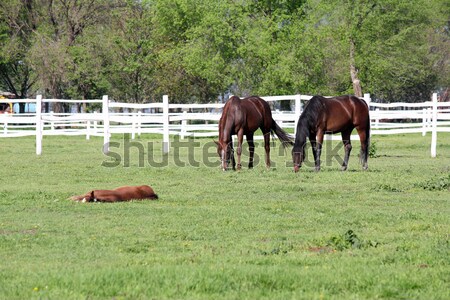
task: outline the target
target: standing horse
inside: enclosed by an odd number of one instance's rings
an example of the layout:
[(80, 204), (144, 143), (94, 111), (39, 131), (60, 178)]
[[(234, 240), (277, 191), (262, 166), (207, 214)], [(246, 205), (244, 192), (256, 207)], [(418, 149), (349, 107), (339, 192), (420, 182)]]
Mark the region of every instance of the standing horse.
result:
[(320, 158), (323, 139), (325, 133), (341, 133), (342, 139), (345, 149), (345, 155), (342, 167), (343, 171), (347, 169), (349, 157), (352, 147), (350, 139), (351, 133), (355, 127), (360, 137), (361, 147), (360, 159), (364, 169), (368, 169), (368, 156), (370, 133), (370, 127), (369, 108), (365, 101), (354, 96), (342, 96), (331, 98), (325, 98), (321, 96), (314, 96), (307, 104), (297, 123), (297, 129), (294, 146), (292, 151), (294, 167), (294, 171), (297, 172), (305, 158), (305, 151), (306, 139), (309, 138), (312, 148), (315, 164), (316, 171), (320, 171)]
[(236, 170), (236, 162), (235, 164), (232, 142), (232, 135), (237, 135), (238, 139), (237, 154), (237, 169), (241, 169), (241, 158), (243, 138), (245, 134), (249, 147), (250, 156), (249, 163), (249, 168), (253, 168), (254, 150), (254, 145), (253, 136), (255, 131), (260, 128), (263, 134), (264, 138), (266, 157), (266, 167), (270, 169), (270, 133), (276, 134), (285, 147), (293, 144), (293, 138), (280, 128), (272, 118), (271, 109), (267, 102), (257, 96), (253, 96), (242, 99), (236, 96), (232, 96), (225, 104), (221, 118), (219, 122), (219, 139), (216, 143), (218, 147), (217, 151), (221, 160), (221, 165), (224, 172), (228, 167), (228, 163), (231, 158), (233, 170)]

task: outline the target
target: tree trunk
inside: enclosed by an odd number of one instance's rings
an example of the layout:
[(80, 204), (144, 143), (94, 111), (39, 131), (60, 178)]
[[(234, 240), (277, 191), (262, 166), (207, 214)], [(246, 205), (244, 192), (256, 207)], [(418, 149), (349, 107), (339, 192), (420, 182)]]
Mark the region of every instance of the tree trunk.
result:
[(354, 94), (354, 95), (358, 97), (362, 97), (363, 95), (360, 81), (358, 77), (358, 71), (355, 65), (355, 45), (353, 39), (350, 39), (350, 73), (353, 86)]

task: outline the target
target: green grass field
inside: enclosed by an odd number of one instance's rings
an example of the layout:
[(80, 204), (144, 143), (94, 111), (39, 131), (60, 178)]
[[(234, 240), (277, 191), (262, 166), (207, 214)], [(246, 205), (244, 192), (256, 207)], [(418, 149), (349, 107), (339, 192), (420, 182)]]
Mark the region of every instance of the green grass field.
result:
[[(102, 155), (102, 138), (86, 140), (82, 137), (44, 137), (42, 157), (36, 156), (34, 138), (0, 138), (0, 299), (380, 299), (450, 299), (450, 134), (439, 133), (437, 158), (430, 158), (430, 135), (374, 136), (377, 157), (369, 159), (369, 171), (362, 171), (358, 162), (359, 143), (355, 141), (347, 172), (341, 172), (337, 161), (327, 158), (327, 149), (334, 149), (338, 142), (324, 146), (322, 171), (317, 173), (306, 165), (296, 175), (286, 163), (291, 157), (274, 147), (271, 155), (276, 167), (267, 171), (261, 162), (252, 170), (221, 172), (210, 139), (201, 139), (195, 148), (172, 149), (166, 161), (161, 157), (161, 136), (143, 136), (132, 145), (129, 157), (123, 155), (125, 147), (121, 136), (115, 136), (114, 156)], [(152, 185), (161, 200), (124, 203), (75, 203), (66, 198), (91, 190), (143, 184)], [(256, 153), (263, 159), (263, 148), (259, 145)], [(139, 159), (139, 146), (144, 151)]]

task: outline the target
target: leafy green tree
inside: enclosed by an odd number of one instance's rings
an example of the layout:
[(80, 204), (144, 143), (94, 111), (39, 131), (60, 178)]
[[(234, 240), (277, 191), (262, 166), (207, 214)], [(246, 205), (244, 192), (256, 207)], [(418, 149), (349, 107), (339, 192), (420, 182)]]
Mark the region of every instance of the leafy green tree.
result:
[(236, 72), (238, 94), (259, 94), (263, 95), (292, 93), (294, 89), (291, 78), (287, 78), (288, 70), (288, 65), (283, 64), (283, 60), (285, 59), (286, 49), (292, 49), (290, 38), (290, 32), (295, 29), (296, 21), (303, 18), (302, 13), (302, 8), (305, 1), (281, 1), (268, 0), (264, 1), (245, 1), (243, 12), (244, 21), (242, 27), (238, 29), (241, 33), (241, 41), (238, 48), (239, 57), (236, 63), (237, 67)]
[[(100, 24), (106, 24), (108, 10), (111, 6), (107, 0), (81, 0), (77, 1), (63, 0), (34, 0), (39, 8), (38, 15), (41, 21), (33, 32), (34, 41), (29, 51), (29, 60), (39, 77), (41, 90), (51, 97), (58, 98), (80, 97), (84, 98), (93, 96), (96, 90), (101, 90), (105, 85), (101, 78), (99, 79), (94, 67), (98, 64), (95, 50), (85, 37), (90, 37), (85, 33), (93, 32), (93, 28)], [(55, 112), (61, 112), (66, 108), (57, 102), (54, 107)]]
[(308, 4), (308, 21), (307, 26), (314, 28), (318, 42), (310, 46), (315, 46), (326, 40), (327, 44), (320, 48), (324, 58), (329, 64), (325, 70), (329, 82), (335, 82), (333, 93), (352, 93), (361, 95), (362, 91), (371, 93), (382, 99), (389, 101), (417, 101), (426, 98), (437, 82), (436, 74), (434, 66), (437, 58), (430, 54), (432, 46), (429, 41), (436, 31), (444, 25), (445, 15), (439, 7), (442, 2), (438, 0), (432, 1), (383, 0), (375, 2), (363, 0), (355, 0), (322, 2), (311, 0)]
[[(36, 76), (33, 71), (27, 59), (27, 53), (32, 41), (32, 32), (36, 27), (37, 22), (36, 19), (34, 6), (32, 0), (21, 1), (15, 0), (7, 0), (0, 2), (0, 88), (15, 94), (16, 98), (27, 98), (36, 80)], [(24, 111), (24, 104), (20, 104), (20, 110)]]
[[(159, 75), (156, 79), (160, 90), (167, 90), (171, 94), (171, 98), (178, 102), (191, 101), (211, 101), (228, 88), (232, 84), (230, 67), (235, 48), (235, 30), (237, 15), (230, 3), (205, 0), (201, 1), (187, 0), (177, 0), (175, 1), (157, 1), (154, 13), (155, 34), (158, 46), (158, 62), (157, 66)], [(170, 78), (166, 74), (171, 74)]]
[(104, 40), (109, 49), (106, 53), (108, 53), (110, 65), (105, 67), (108, 69), (110, 86), (111, 86), (110, 93), (113, 97), (122, 101), (137, 102), (149, 101), (155, 99), (156, 87), (154, 83), (155, 65), (155, 41), (153, 36), (152, 1), (133, 1), (127, 0), (123, 6), (115, 9), (112, 15), (110, 32), (104, 32), (108, 40)]
[(19, 97), (25, 97), (37, 90), (55, 98), (96, 98), (106, 93), (116, 100), (136, 102), (159, 101), (162, 94), (169, 94), (172, 102), (198, 102), (215, 101), (219, 95), (231, 93), (241, 96), (253, 94), (268, 95), (297, 93), (334, 95), (347, 93), (361, 95), (368, 92), (385, 101), (423, 101), (433, 89), (447, 89), (450, 84), (449, 57), (449, 23), (450, 7), (447, 0), (379, 0), (375, 1), (363, 0), (262, 0), (221, 1), (205, 0), (5, 0), (0, 2), (0, 88), (13, 92)]

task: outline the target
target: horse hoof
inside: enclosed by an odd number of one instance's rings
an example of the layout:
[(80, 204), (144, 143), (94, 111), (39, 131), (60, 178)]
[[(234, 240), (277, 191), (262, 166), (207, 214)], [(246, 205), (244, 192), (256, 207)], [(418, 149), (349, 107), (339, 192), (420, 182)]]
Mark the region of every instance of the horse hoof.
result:
[(341, 169), (341, 171), (346, 171), (347, 169), (347, 167), (346, 166), (342, 166)]
[(320, 171), (320, 167), (315, 167), (315, 171), (318, 172)]

